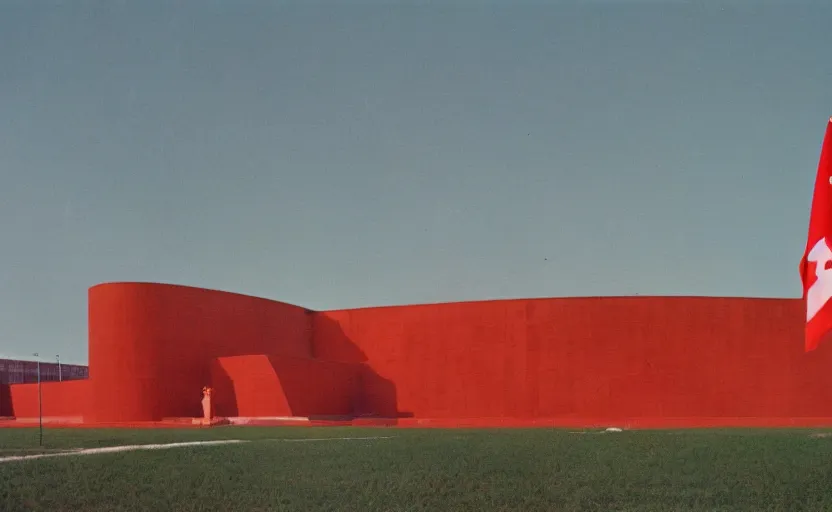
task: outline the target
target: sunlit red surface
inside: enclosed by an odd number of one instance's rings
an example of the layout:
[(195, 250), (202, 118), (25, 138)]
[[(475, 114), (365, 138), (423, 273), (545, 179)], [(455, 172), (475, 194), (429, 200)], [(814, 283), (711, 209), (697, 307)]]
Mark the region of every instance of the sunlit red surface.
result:
[[(201, 416), (201, 388), (213, 386), (215, 415), (272, 423), (302, 416), (316, 422), (413, 426), (600, 426), (609, 424), (647, 427), (832, 425), (832, 357), (827, 346), (806, 355), (803, 350), (803, 303), (796, 299), (653, 297), (533, 299), (386, 307), (319, 312), (284, 303), (231, 293), (164, 284), (107, 283), (89, 290), (89, 380), (43, 384), (43, 415), (51, 421), (89, 425), (154, 424), (177, 418)], [(38, 415), (37, 385), (17, 384), (0, 389), (6, 409), (0, 415), (31, 419)]]

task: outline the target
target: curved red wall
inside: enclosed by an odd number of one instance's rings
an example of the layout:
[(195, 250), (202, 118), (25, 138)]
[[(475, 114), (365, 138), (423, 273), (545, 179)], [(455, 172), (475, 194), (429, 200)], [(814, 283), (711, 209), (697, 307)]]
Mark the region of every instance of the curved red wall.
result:
[[(758, 420), (800, 418), (832, 418), (832, 344), (807, 354), (803, 352), (804, 305), (801, 300), (775, 299), (652, 297), (513, 300), (374, 308), (313, 313), (297, 306), (242, 295), (173, 285), (138, 283), (109, 283), (89, 289), (89, 382), (75, 390), (77, 407), (60, 411), (71, 417), (83, 412), (86, 422), (136, 422), (200, 415), (200, 389), (213, 384), (218, 390), (217, 405), (231, 415), (344, 414), (443, 419), (485, 419), (482, 424), (505, 424), (515, 420), (553, 419), (589, 424), (602, 419), (651, 419), (653, 425), (714, 425), (710, 418), (746, 418)], [(15, 413), (31, 409), (31, 389), (13, 386), (9, 392)]]
[(720, 417), (772, 418), (832, 416), (832, 356), (828, 346), (810, 355), (803, 352), (803, 304), (800, 300), (770, 299), (634, 297), (520, 300), (359, 309), (316, 314), (313, 342), (316, 357), (348, 361), (363, 359), (382, 377), (394, 383), (397, 412), (424, 418), (697, 418)]
[(300, 307), (243, 295), (181, 286), (146, 283), (107, 283), (89, 289), (89, 357), (91, 388), (92, 420), (99, 422), (121, 422), (159, 420), (166, 417), (201, 415), (200, 392), (203, 386), (210, 384), (210, 364), (214, 358), (240, 355), (271, 354), (305, 357), (310, 356), (309, 333), (311, 322), (310, 312)]

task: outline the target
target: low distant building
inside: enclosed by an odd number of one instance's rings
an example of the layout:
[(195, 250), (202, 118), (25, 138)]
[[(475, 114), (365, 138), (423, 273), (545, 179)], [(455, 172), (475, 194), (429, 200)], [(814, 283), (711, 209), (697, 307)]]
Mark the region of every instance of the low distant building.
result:
[[(38, 379), (38, 363), (33, 361), (6, 359), (0, 359), (0, 384), (36, 383)], [(43, 382), (64, 380), (62, 381), (85, 379), (89, 377), (89, 366), (51, 362), (40, 362), (40, 378)]]

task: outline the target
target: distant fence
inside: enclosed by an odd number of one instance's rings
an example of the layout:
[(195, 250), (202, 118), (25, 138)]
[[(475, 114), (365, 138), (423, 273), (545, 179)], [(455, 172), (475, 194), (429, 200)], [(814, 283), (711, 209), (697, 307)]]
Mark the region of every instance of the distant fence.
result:
[[(38, 379), (38, 363), (34, 361), (25, 361), (5, 359), (0, 359), (0, 384), (36, 383)], [(89, 366), (65, 364), (54, 362), (40, 362), (40, 372), (41, 380), (45, 382), (62, 380), (64, 381), (84, 379), (89, 377)]]

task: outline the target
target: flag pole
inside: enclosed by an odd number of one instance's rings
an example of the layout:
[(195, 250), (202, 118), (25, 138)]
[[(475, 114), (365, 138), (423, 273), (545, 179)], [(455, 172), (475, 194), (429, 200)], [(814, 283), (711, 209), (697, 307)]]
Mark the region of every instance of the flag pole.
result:
[(38, 396), (39, 420), (39, 446), (43, 446), (43, 425), (42, 402), (42, 390), (41, 367), (40, 362), (39, 353), (32, 354), (37, 358), (37, 374)]

